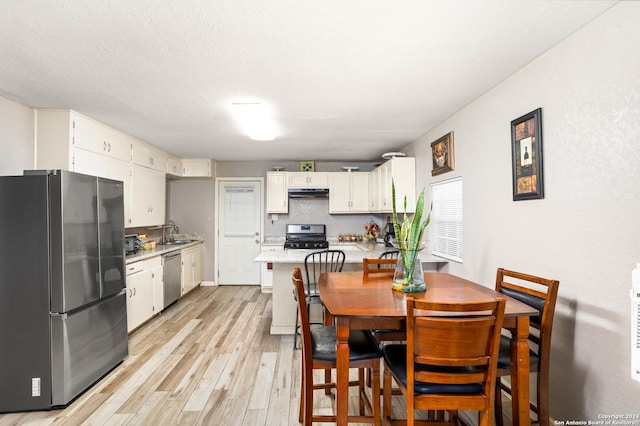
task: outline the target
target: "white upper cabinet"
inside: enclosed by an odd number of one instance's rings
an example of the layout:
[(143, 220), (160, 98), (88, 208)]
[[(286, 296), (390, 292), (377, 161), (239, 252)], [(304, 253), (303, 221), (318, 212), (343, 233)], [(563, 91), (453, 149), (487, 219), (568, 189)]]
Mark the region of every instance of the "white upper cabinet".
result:
[(120, 132), (82, 115), (70, 110), (36, 110), (36, 168), (43, 169), (61, 169), (74, 171), (74, 150), (80, 149), (123, 161), (130, 162), (131, 158), (131, 138)]
[(94, 152), (81, 149), (75, 149), (74, 154), (74, 169), (73, 171), (86, 174), (93, 175), (121, 181), (123, 182), (124, 213), (125, 224), (126, 228), (131, 221), (131, 164), (130, 162), (108, 157)]
[(379, 184), (378, 212), (384, 213), (388, 213), (392, 212), (392, 180), (395, 184), (396, 196), (396, 206), (398, 213), (404, 212), (404, 197), (407, 196), (407, 212), (414, 212), (416, 200), (415, 177), (415, 158), (409, 157), (397, 157), (389, 160), (377, 168)]
[(212, 165), (212, 159), (181, 159), (182, 169), (181, 177), (213, 177), (214, 173), (215, 161)]
[(288, 213), (288, 199), (287, 176), (287, 172), (267, 172), (267, 213)]
[(125, 161), (130, 161), (131, 155), (131, 148), (132, 138), (116, 130), (74, 112), (71, 113), (73, 128), (74, 143), (75, 147), (85, 149), (103, 155), (119, 159)]
[(132, 144), (132, 163), (166, 173), (166, 155), (161, 151), (149, 145), (145, 144), (140, 141), (134, 141)]
[(330, 187), (329, 190), (329, 213), (335, 214), (338, 213), (365, 213), (369, 212), (368, 200), (369, 196), (369, 174), (365, 172), (348, 172), (344, 173), (330, 173), (329, 178)]
[(182, 169), (181, 160), (177, 157), (171, 155), (167, 155), (166, 168), (166, 174), (179, 177), (182, 175)]
[(131, 188), (131, 217), (129, 223), (125, 223), (125, 227), (137, 227), (159, 225), (165, 223), (166, 180), (164, 170), (162, 172), (135, 164), (132, 165)]
[(287, 172), (288, 178), (288, 188), (329, 188), (329, 180), (327, 172)]
[(70, 110), (36, 110), (36, 127), (37, 131), (36, 148), (36, 168), (43, 169), (62, 169), (122, 181), (124, 185), (124, 202), (125, 224), (130, 221), (131, 213), (131, 198), (130, 194), (131, 180), (131, 139), (126, 135)]

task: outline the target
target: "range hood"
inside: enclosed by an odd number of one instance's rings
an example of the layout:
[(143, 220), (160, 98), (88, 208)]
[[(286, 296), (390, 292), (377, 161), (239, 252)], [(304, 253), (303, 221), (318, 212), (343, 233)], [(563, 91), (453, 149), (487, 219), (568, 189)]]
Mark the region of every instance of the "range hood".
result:
[(288, 194), (289, 198), (328, 198), (329, 193), (329, 189), (325, 188), (288, 188)]

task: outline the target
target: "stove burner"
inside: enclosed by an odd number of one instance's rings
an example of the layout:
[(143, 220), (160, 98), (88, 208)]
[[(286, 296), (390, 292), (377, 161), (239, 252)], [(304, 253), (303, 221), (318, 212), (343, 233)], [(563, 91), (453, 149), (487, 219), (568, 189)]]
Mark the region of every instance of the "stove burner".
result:
[(326, 239), (325, 225), (309, 225), (287, 224), (286, 237), (284, 245), (284, 249), (326, 249), (329, 245)]

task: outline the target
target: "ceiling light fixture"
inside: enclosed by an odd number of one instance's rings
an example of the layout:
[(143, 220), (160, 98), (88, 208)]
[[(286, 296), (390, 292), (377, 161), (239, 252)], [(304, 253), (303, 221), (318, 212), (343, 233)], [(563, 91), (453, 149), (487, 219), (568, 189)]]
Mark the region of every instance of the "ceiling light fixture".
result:
[(232, 103), (233, 113), (244, 131), (252, 140), (267, 141), (275, 139), (274, 128), (270, 115), (265, 106), (259, 103)]

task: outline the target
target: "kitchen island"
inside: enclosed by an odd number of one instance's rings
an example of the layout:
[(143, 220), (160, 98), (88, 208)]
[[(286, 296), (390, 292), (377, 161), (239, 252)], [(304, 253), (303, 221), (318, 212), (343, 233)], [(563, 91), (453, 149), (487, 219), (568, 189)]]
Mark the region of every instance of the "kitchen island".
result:
[[(291, 280), (291, 274), (294, 267), (299, 267), (304, 272), (304, 260), (306, 256), (315, 250), (304, 250), (289, 249), (281, 251), (275, 251), (263, 250), (253, 261), (258, 262), (271, 263), (273, 272), (272, 308), (273, 312), (270, 334), (293, 334), (295, 329), (296, 302), (293, 297), (293, 286)], [(346, 256), (343, 271), (362, 271), (362, 258), (378, 258), (382, 252), (395, 249), (376, 243), (338, 243), (330, 243), (330, 249), (340, 249), (344, 251)], [(442, 258), (425, 254), (421, 256), (424, 271), (439, 271), (446, 266), (448, 261)], [(317, 317), (322, 312), (312, 311), (311, 315)], [(312, 309), (321, 307), (319, 305), (312, 305)]]

